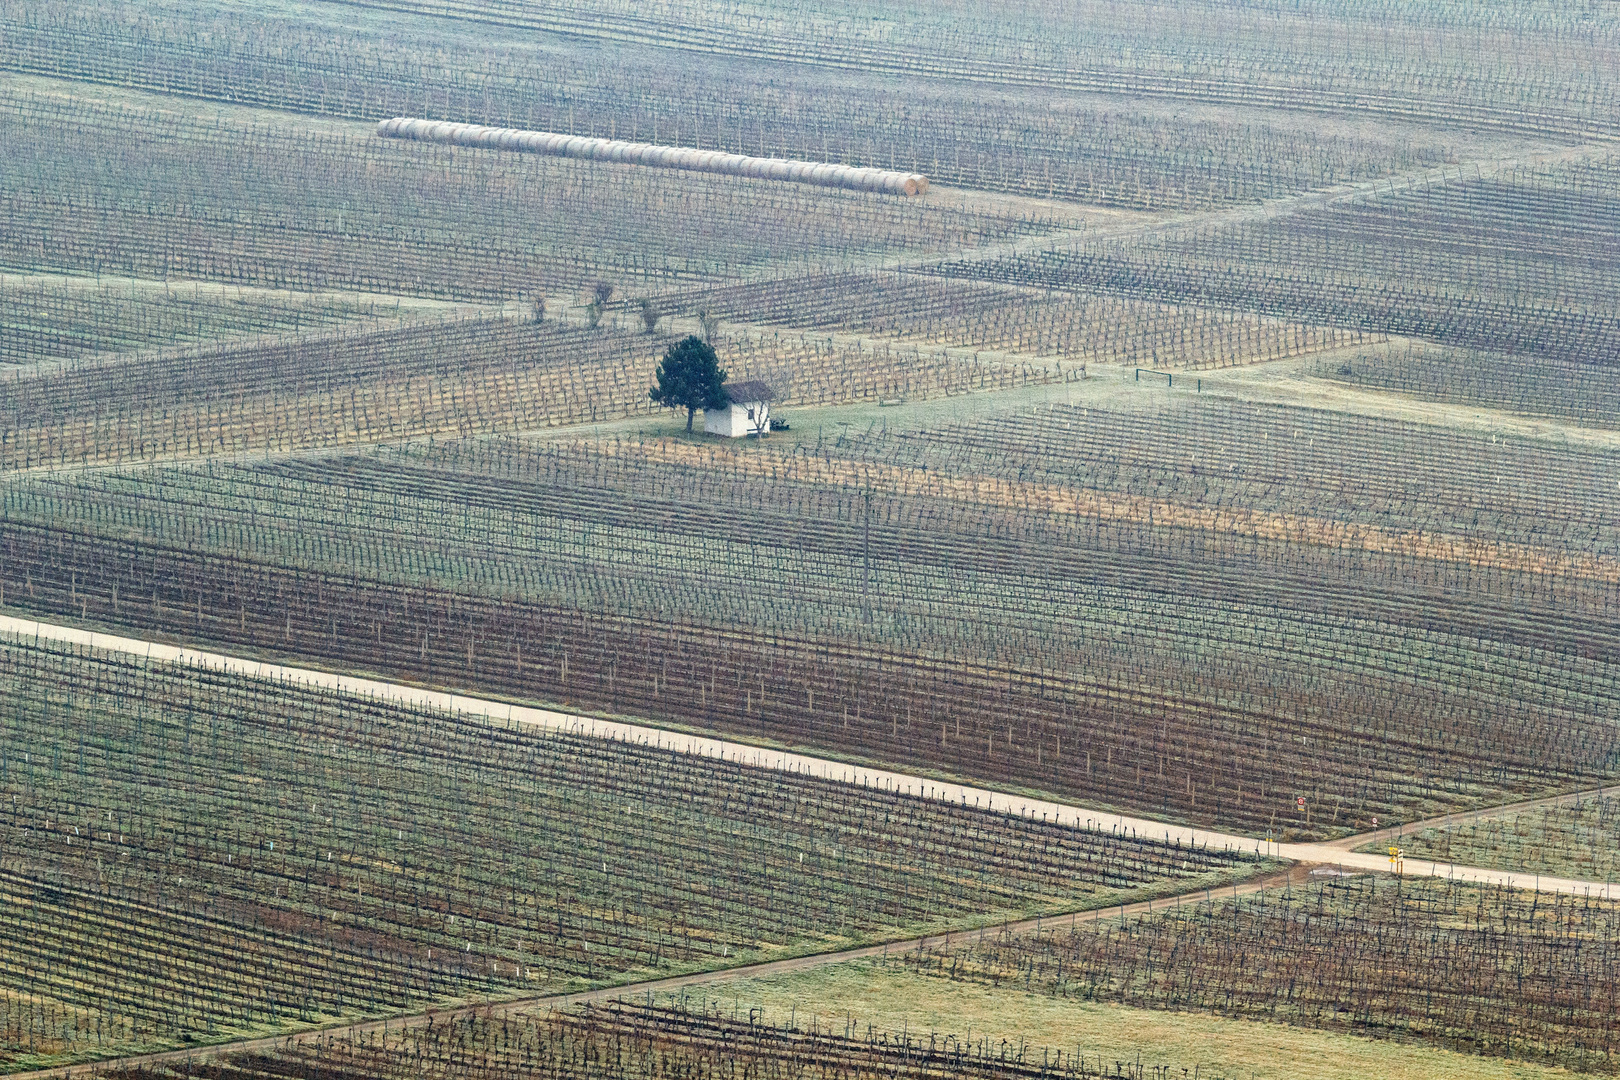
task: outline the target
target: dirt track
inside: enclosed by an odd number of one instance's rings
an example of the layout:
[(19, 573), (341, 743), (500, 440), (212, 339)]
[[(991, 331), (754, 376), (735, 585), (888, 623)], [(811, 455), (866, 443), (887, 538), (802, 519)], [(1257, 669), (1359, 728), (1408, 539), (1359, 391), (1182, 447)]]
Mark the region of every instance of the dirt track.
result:
[(1397, 841), (1401, 835), (1417, 833), (1429, 829), (1447, 829), (1484, 821), (1500, 819), (1530, 810), (1574, 805), (1595, 798), (1620, 795), (1620, 783), (1599, 788), (1550, 796), (1467, 811), (1457, 812), (1409, 823), (1398, 824), (1371, 832), (1327, 842), (1320, 846), (1347, 851), (1372, 843)]
[[(800, 753), (648, 726), (610, 721), (416, 687), (98, 633), (73, 627), (0, 615), (0, 633), (22, 638), (71, 643), (149, 658), (153, 662), (199, 666), (484, 719), (494, 723), (518, 725), (649, 745), (752, 767), (787, 772), (1100, 831), (1155, 838), (1214, 850), (1249, 851), (1307, 864), (1333, 864), (1361, 871), (1390, 870), (1388, 857), (1352, 849), (1391, 837), (1390, 829), (1318, 843), (1282, 843), (1126, 815), (1107, 810), (1050, 801)], [(1414, 859), (1405, 865), (1405, 873), (1508, 886), (1534, 885), (1547, 892), (1608, 894), (1612, 883), (1550, 877)], [(1400, 826), (1404, 831), (1510, 813), (1562, 799), (1587, 798), (1593, 791), (1522, 802)], [(1619, 784), (1600, 791), (1620, 790)]]
[[(1619, 792), (1620, 784), (1448, 815), (1319, 844), (1269, 843), (1252, 838), (1125, 816), (1108, 811), (1046, 801), (774, 749), (637, 725), (613, 722), (414, 687), (108, 635), (76, 628), (0, 615), (0, 633), (16, 638), (71, 643), (146, 657), (153, 662), (201, 666), (484, 718), (494, 723), (517, 724), (647, 744), (757, 767), (795, 773), (1105, 831), (1164, 837), (1166, 841), (1267, 854), (1295, 863), (1289, 870), (1233, 886), (1235, 896), (1291, 880), (1303, 880), (1313, 866), (1331, 866), (1365, 873), (1392, 869), (1386, 855), (1355, 852), (1353, 848), (1393, 839), (1398, 833), (1467, 823)], [(802, 970), (846, 961), (942, 945), (964, 935), (945, 934), (570, 994), (526, 996), (397, 1018), (344, 1025), (298, 1033), (11, 1075), (24, 1078), (87, 1075), (120, 1063), (156, 1063), (306, 1042), (331, 1034), (389, 1029), (425, 1023), (428, 1018), (487, 1008), (500, 1012), (579, 1003)], [(1609, 895), (1612, 883), (1548, 877), (1411, 859), (1402, 867), (1406, 875), (1535, 888), (1545, 892)], [(1205, 898), (1205, 889), (1185, 895), (1008, 924), (1006, 932), (1027, 933), (1062, 923), (1114, 917)]]
[[(305, 1044), (336, 1036), (402, 1030), (457, 1016), (483, 1011), (496, 1016), (648, 994), (662, 994), (691, 986), (723, 984), (753, 978), (797, 972), (842, 962), (946, 946), (979, 935), (979, 930), (929, 936), (835, 952), (793, 958), (574, 993), (521, 996), (391, 1018), (317, 1028), (288, 1035), (250, 1039), (199, 1048), (160, 1052), (24, 1073), (7, 1074), (7, 1080), (43, 1080), (54, 1077), (88, 1076), (121, 1065), (146, 1065), (200, 1060), (222, 1054), (272, 1050), (278, 1047)], [(1011, 923), (995, 928), (995, 933), (1025, 934), (1106, 918), (1122, 917), (1206, 898), (1206, 889), (1178, 896)], [(1309, 867), (1299, 865), (1230, 887), (1233, 896), (1247, 895), (1288, 881), (1301, 882), (1308, 876)]]

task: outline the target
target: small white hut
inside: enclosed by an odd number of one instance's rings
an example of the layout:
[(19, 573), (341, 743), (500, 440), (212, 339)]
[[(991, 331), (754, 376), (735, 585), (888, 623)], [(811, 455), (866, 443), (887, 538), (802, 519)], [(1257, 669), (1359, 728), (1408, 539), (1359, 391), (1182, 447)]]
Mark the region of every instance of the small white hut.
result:
[(769, 404), (774, 395), (769, 386), (757, 380), (725, 383), (723, 389), (730, 403), (725, 409), (705, 410), (704, 429), (706, 433), (730, 437), (766, 434), (769, 430)]

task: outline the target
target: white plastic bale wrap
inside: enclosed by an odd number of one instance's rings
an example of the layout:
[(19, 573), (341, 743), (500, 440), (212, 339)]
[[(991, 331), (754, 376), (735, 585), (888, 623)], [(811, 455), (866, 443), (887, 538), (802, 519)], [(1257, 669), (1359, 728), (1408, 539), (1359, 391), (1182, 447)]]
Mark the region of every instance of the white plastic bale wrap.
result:
[(759, 158), (719, 152), (506, 128), (491, 128), (479, 125), (396, 117), (378, 123), (378, 137), (398, 138), (670, 168), (910, 196), (926, 194), (929, 184), (925, 175), (870, 168), (775, 158)]

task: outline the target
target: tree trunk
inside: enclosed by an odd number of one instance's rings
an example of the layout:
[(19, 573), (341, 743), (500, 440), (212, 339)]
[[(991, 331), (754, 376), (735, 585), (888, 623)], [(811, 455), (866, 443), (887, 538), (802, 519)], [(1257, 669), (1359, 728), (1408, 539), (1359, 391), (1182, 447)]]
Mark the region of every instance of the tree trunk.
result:
[(689, 407), (688, 410), (688, 422), (686, 428), (688, 434), (692, 433), (693, 429), (693, 421), (695, 414), (695, 408)]

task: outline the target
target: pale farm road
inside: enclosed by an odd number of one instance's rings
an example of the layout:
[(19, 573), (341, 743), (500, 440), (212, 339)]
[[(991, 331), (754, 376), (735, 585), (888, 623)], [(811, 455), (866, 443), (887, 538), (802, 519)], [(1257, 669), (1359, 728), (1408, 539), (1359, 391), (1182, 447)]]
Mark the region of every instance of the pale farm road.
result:
[[(1109, 811), (1049, 801), (760, 746), (654, 727), (599, 719), (395, 683), (269, 663), (207, 651), (110, 635), (73, 627), (0, 615), (0, 633), (22, 641), (65, 643), (143, 657), (158, 663), (196, 666), (498, 722), (646, 745), (751, 767), (786, 772), (1057, 823), (1211, 849), (1249, 851), (1306, 864), (1325, 864), (1356, 871), (1389, 871), (1392, 865), (1386, 854), (1357, 852), (1351, 849), (1392, 836), (1396, 828), (1407, 833), (1620, 791), (1620, 785), (1446, 816), (1328, 842), (1280, 843), (1123, 815)], [(1611, 883), (1410, 859), (1401, 868), (1406, 875), (1442, 877), (1458, 881), (1535, 888), (1545, 892), (1609, 896)]]
[[(790, 772), (1086, 827), (1234, 850), (1262, 852), (1297, 862), (1292, 868), (1229, 886), (1234, 897), (1308, 878), (1317, 863), (1353, 871), (1390, 870), (1386, 856), (1353, 852), (1352, 848), (1390, 836), (1390, 829), (1317, 844), (1268, 844), (1254, 838), (1180, 826), (783, 751), (641, 725), (614, 722), (386, 682), (281, 665), (0, 615), (0, 634), (22, 641), (63, 643), (146, 657), (152, 662), (199, 667), (317, 687), (341, 693), (550, 730), (634, 742), (753, 767)], [(505, 1013), (560, 1007), (779, 974), (869, 957), (945, 947), (984, 932), (967, 930), (571, 993), (522, 995), (488, 1002), (184, 1049), (157, 1052), (16, 1074), (10, 1080), (87, 1077), (122, 1066), (180, 1065), (229, 1053), (262, 1052), (367, 1032), (399, 1030), (471, 1012)], [(1544, 891), (1609, 895), (1610, 884), (1412, 860), (1404, 864), (1403, 873), (1468, 881), (1534, 887)], [(1065, 924), (1131, 915), (1208, 898), (1208, 890), (997, 926), (997, 933), (1018, 934), (1061, 929)], [(1488, 808), (1404, 825), (1406, 831), (1468, 822), (1620, 791), (1619, 785)]]

